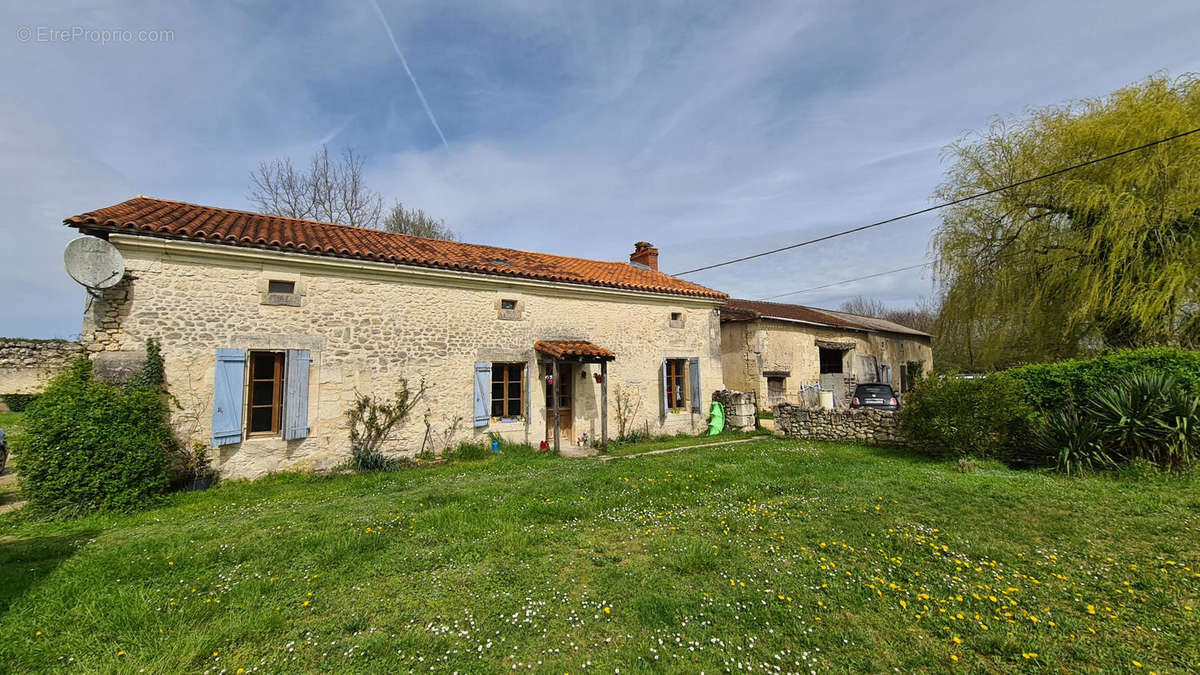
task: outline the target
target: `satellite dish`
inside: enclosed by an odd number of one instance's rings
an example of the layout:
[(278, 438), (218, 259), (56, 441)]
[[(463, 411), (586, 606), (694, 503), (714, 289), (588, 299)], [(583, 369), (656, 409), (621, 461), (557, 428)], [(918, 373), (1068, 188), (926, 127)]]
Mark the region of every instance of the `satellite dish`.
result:
[(122, 280), (125, 270), (124, 260), (118, 249), (106, 240), (90, 236), (81, 236), (68, 243), (64, 251), (64, 263), (67, 273), (77, 282), (91, 290), (102, 290), (116, 285)]

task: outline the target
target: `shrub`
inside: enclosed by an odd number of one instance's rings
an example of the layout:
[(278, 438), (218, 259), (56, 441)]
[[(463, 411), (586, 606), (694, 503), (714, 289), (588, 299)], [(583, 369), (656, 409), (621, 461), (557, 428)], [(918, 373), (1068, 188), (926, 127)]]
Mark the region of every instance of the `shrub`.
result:
[(387, 470), (396, 468), (404, 463), (383, 455), (381, 448), (395, 427), (406, 419), (426, 392), (423, 381), (417, 392), (411, 392), (405, 380), (391, 399), (356, 392), (354, 405), (347, 411), (351, 449), (351, 466), (359, 471)]
[(352, 446), (352, 453), (350, 463), (351, 468), (360, 472), (373, 471), (386, 471), (401, 468), (402, 464), (397, 458), (387, 456), (377, 449), (369, 449), (358, 446)]
[(1200, 352), (1164, 347), (1154, 347), (1116, 352), (1088, 360), (1071, 360), (1054, 363), (1021, 367), (1001, 372), (992, 377), (1009, 378), (1020, 381), (1025, 385), (1034, 406), (1045, 411), (1058, 409), (1073, 402), (1080, 405), (1105, 388), (1124, 377), (1138, 373), (1155, 372), (1173, 377), (1185, 391), (1200, 395)]
[(1097, 392), (1086, 403), (1084, 411), (1102, 430), (1105, 448), (1120, 462), (1147, 460), (1167, 470), (1183, 470), (1192, 461), (1200, 444), (1200, 398), (1185, 391), (1173, 377), (1159, 372), (1143, 372), (1123, 378), (1113, 385)]
[(194, 482), (214, 477), (215, 473), (212, 468), (208, 451), (210, 446), (198, 441), (191, 442), (179, 447), (173, 468), (180, 480)]
[(39, 394), (3, 394), (0, 398), (11, 412), (17, 413), (26, 411), (29, 405), (38, 398)]
[(925, 378), (907, 395), (900, 413), (900, 428), (917, 451), (938, 456), (993, 458), (1008, 461), (1025, 461), (1029, 458), (1027, 448), (1035, 413), (1020, 382), (1001, 378), (963, 379), (943, 376)]
[(1048, 412), (1044, 422), (1036, 427), (1032, 436), (1033, 448), (1056, 466), (1057, 470), (1070, 475), (1086, 470), (1113, 468), (1118, 464), (1106, 450), (1103, 443), (1103, 427), (1096, 419), (1086, 414), (1082, 414), (1075, 408), (1069, 407), (1063, 410)]
[(33, 508), (68, 516), (99, 509), (131, 510), (157, 500), (168, 488), (169, 457), (175, 446), (161, 386), (130, 386), (122, 390), (94, 379), (90, 360), (81, 356), (64, 372), (53, 379), (39, 399), (28, 408), (20, 459), (21, 491)]

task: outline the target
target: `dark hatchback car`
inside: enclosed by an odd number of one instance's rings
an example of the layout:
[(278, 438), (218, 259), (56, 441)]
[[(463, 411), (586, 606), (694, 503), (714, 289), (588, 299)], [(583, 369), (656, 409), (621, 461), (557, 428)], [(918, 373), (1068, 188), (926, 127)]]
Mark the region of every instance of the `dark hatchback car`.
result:
[(899, 402), (891, 386), (886, 384), (871, 383), (857, 385), (850, 404), (850, 408), (872, 408), (884, 410), (898, 410)]

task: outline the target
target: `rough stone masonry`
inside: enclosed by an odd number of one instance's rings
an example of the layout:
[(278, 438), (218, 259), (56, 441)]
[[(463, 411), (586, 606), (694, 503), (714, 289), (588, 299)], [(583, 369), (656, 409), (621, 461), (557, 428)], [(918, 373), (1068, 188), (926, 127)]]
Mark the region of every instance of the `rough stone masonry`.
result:
[(0, 338), (0, 394), (28, 394), (39, 393), (51, 377), (69, 364), (70, 360), (82, 350), (80, 343), (61, 340), (39, 340), (15, 338)]
[(871, 409), (867, 408), (826, 410), (822, 409), (808, 409), (785, 403), (775, 407), (775, 426), (777, 433), (792, 437), (816, 440), (847, 441), (877, 446), (904, 446), (906, 442), (898, 429), (898, 416), (896, 412)]

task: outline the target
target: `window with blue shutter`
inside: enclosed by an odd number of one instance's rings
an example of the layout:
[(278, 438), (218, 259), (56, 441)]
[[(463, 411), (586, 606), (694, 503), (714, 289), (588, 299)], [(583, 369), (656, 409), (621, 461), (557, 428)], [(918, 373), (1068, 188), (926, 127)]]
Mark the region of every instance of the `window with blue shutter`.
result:
[(686, 409), (687, 396), (688, 392), (686, 386), (687, 359), (664, 359), (663, 366), (663, 378), (664, 398), (663, 405), (664, 413), (673, 411), (678, 412)]
[(478, 428), (487, 426), (490, 422), (491, 412), (492, 367), (490, 362), (476, 362), (474, 370), (474, 427)]
[(700, 368), (700, 361), (698, 357), (691, 357), (689, 360), (689, 375), (691, 395), (691, 409), (693, 413), (697, 413), (701, 412), (702, 395), (701, 391)]
[(282, 433), (284, 440), (294, 440), (306, 438), (309, 432), (308, 421), (308, 395), (311, 358), (309, 350), (286, 350), (286, 370), (284, 378), (283, 424)]
[(246, 354), (244, 350), (226, 349), (222, 348), (216, 351), (212, 424), (212, 445), (217, 446), (233, 444), (242, 441), (243, 390), (246, 361)]

